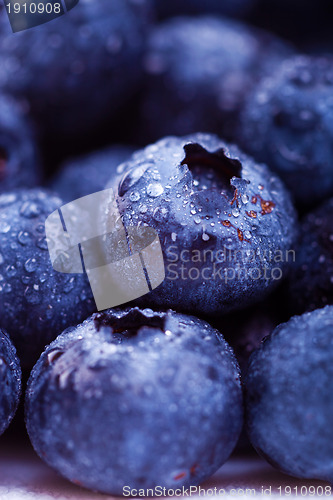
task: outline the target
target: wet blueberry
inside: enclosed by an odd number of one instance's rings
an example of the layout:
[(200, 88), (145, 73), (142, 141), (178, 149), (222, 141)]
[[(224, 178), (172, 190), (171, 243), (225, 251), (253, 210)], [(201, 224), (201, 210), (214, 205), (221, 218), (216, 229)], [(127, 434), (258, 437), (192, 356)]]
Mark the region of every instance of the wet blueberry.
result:
[(101, 0), (97, 2), (86, 0), (80, 0), (79, 4), (66, 15), (38, 27), (17, 33), (13, 36), (5, 14), (1, 13), (0, 48), (0, 87), (17, 96), (27, 98), (31, 106), (32, 113), (39, 122), (41, 131), (57, 134), (57, 138), (79, 136), (83, 133), (92, 133), (104, 120), (119, 111), (136, 91), (142, 75), (140, 60), (146, 31), (149, 25), (148, 0)]
[(16, 411), (19, 401), (21, 390), (21, 370), (19, 361), (16, 355), (16, 351), (6, 332), (0, 328), (0, 435), (4, 432), (9, 425)]
[(265, 457), (273, 466), (286, 473), (301, 478), (323, 479), (332, 482), (333, 476), (333, 440), (332, 425), (333, 399), (332, 395), (333, 369), (332, 361), (333, 351), (333, 307), (328, 306), (300, 316), (294, 317), (288, 322), (279, 326), (251, 357), (245, 385), (246, 391), (247, 428), (252, 443), (259, 453)]
[(44, 352), (32, 372), (26, 396), (26, 418), (28, 433), (35, 449), (42, 459), (67, 478), (83, 486), (106, 493), (120, 495), (127, 484), (132, 488), (179, 487), (199, 484), (213, 473), (225, 462), (235, 445), (242, 425), (242, 395), (237, 364), (232, 351), (219, 332), (201, 320), (172, 312), (160, 313), (135, 308), (122, 311), (110, 310), (94, 315), (82, 324), (58, 337)]
[(85, 156), (69, 160), (62, 166), (51, 184), (51, 188), (55, 191), (66, 201), (71, 201), (86, 195), (105, 189), (107, 183), (112, 175), (119, 176), (122, 174), (122, 163), (129, 158), (133, 151), (133, 148), (126, 146), (113, 146), (107, 149), (89, 154)]
[(291, 54), (291, 48), (271, 35), (256, 29), (234, 21), (204, 16), (196, 18), (185, 17), (171, 19), (156, 27), (150, 35), (144, 62), (147, 82), (142, 104), (142, 133), (150, 140), (155, 140), (170, 134), (181, 135), (200, 131), (217, 133), (228, 139), (234, 138), (236, 120), (245, 98), (258, 80), (271, 71), (281, 59)]
[(39, 162), (32, 125), (26, 116), (24, 109), (19, 103), (8, 97), (0, 94), (0, 192), (5, 191), (19, 187), (32, 187), (36, 185), (40, 179)]
[(333, 102), (332, 98), (333, 82), (332, 60), (327, 58), (298, 57), (286, 60), (271, 76), (263, 80), (249, 100), (241, 117), (240, 136), (241, 145), (258, 160), (265, 162), (281, 176), (299, 204), (310, 206), (333, 194), (333, 134)]
[[(127, 171), (118, 186), (118, 206), (125, 226), (136, 225), (147, 225), (155, 229), (159, 236), (164, 257), (166, 277), (163, 283), (141, 299), (144, 305), (152, 305), (165, 308), (170, 307), (193, 313), (222, 314), (251, 304), (263, 298), (278, 284), (289, 264), (289, 253), (297, 230), (294, 210), (287, 193), (279, 179), (270, 173), (266, 166), (257, 164), (234, 146), (229, 146), (216, 136), (198, 134), (182, 138), (168, 137), (134, 154), (126, 166)], [(101, 219), (107, 233), (108, 215), (103, 212)], [(152, 280), (158, 271), (152, 262), (149, 270)], [(112, 249), (107, 238), (105, 250), (109, 254)]]
[(0, 195), (0, 327), (5, 328), (11, 337), (17, 349), (22, 365), (31, 367), (42, 351), (45, 345), (55, 338), (63, 329), (84, 319), (95, 310), (95, 306), (88, 281), (83, 274), (62, 274), (53, 270), (45, 236), (45, 220), (48, 215), (62, 205), (62, 201), (46, 192), (38, 189), (13, 192)]
[(292, 314), (300, 314), (329, 304), (333, 304), (333, 199), (330, 199), (314, 211), (308, 214), (303, 220), (300, 226), (300, 234), (296, 249), (295, 258), (288, 277), (286, 289), (288, 300), (289, 308)]

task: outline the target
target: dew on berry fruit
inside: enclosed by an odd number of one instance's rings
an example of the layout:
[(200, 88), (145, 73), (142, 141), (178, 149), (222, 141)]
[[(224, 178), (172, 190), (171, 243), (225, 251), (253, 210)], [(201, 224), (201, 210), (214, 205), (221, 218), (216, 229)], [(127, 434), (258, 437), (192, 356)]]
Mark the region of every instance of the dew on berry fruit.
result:
[(26, 299), (28, 303), (34, 305), (34, 304), (38, 304), (40, 303), (42, 299), (41, 294), (32, 287), (28, 287), (30, 288), (27, 288), (24, 294)]
[(171, 236), (172, 241), (175, 242), (177, 238), (177, 234), (176, 233), (172, 233)]
[(149, 184), (147, 188), (147, 193), (149, 197), (155, 198), (159, 196), (163, 193), (164, 190), (162, 185), (159, 183), (151, 183), (153, 184)]
[(9, 278), (14, 277), (17, 273), (17, 268), (16, 270), (15, 266), (8, 266), (6, 270), (7, 277)]
[(210, 238), (208, 234), (207, 233), (203, 233), (202, 236), (202, 240), (204, 241), (208, 241)]
[(43, 250), (47, 250), (48, 249), (48, 245), (45, 237), (38, 239), (36, 243), (37, 247)]
[(169, 212), (167, 208), (163, 207), (164, 208), (159, 207), (157, 208), (156, 208), (153, 214), (153, 218), (157, 221), (161, 221), (167, 217)]
[(148, 167), (146, 164), (145, 164), (127, 172), (121, 181), (119, 185), (118, 193), (120, 197), (121, 197), (140, 180), (146, 171)]
[(244, 194), (243, 194), (241, 198), (243, 204), (247, 204), (249, 202), (249, 198), (248, 195)]
[(232, 211), (232, 215), (235, 217), (239, 217), (240, 213), (239, 209), (237, 208), (233, 208)]
[(20, 244), (25, 245), (29, 244), (32, 240), (32, 238), (29, 232), (25, 231), (20, 231), (17, 238)]
[(69, 293), (74, 288), (75, 284), (75, 277), (72, 277), (64, 284), (63, 289), (64, 293)]
[(2, 254), (0, 252), (0, 265), (4, 263), (4, 258)]
[(11, 227), (6, 221), (0, 221), (0, 233), (6, 234), (7, 233), (10, 231)]
[(22, 204), (20, 211), (20, 215), (21, 215), (26, 218), (34, 218), (41, 214), (42, 210), (41, 206), (37, 203), (32, 201), (27, 201)]
[(145, 213), (146, 213), (148, 209), (147, 205), (141, 205), (139, 209), (140, 213), (144, 214)]
[(135, 191), (131, 192), (129, 197), (130, 199), (130, 201), (135, 202), (139, 200), (140, 198), (140, 193), (138, 191)]
[(12, 193), (7, 194), (5, 193), (4, 193), (0, 195), (0, 207), (4, 207), (9, 205), (13, 203), (17, 200), (17, 198), (16, 194)]
[(37, 260), (35, 258), (31, 258), (27, 260), (24, 265), (25, 270), (30, 273), (35, 271), (37, 267)]

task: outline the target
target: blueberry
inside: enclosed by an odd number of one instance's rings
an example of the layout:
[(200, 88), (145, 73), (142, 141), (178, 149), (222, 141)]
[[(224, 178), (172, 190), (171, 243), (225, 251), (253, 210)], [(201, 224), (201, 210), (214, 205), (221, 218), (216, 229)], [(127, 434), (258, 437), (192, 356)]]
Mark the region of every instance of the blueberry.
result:
[[(277, 285), (289, 265), (288, 254), (297, 231), (294, 210), (287, 193), (278, 178), (270, 173), (266, 166), (258, 165), (235, 146), (228, 146), (216, 136), (201, 134), (181, 138), (173, 137), (166, 138), (134, 154), (130, 161), (124, 165), (127, 171), (118, 186), (118, 205), (125, 227), (133, 225), (148, 225), (156, 230), (160, 238), (165, 264), (166, 278), (161, 285), (140, 299), (145, 306), (169, 307), (196, 314), (220, 314), (239, 309), (260, 300)], [(100, 217), (107, 234), (108, 214), (106, 210)], [(111, 251), (112, 238), (107, 238), (104, 251), (109, 255)], [(149, 270), (153, 278), (155, 271), (153, 262)]]
[(31, 125), (22, 106), (11, 98), (0, 94), (0, 192), (5, 191), (19, 187), (32, 187), (36, 185), (40, 179), (39, 162), (32, 123)]
[(16, 355), (16, 351), (6, 332), (0, 328), (0, 435), (4, 432), (9, 425), (16, 411), (19, 402), (21, 390), (21, 370), (19, 361)]
[(112, 146), (110, 148), (67, 161), (62, 166), (51, 184), (51, 188), (59, 194), (65, 201), (71, 201), (81, 197), (104, 189), (107, 183), (112, 175), (119, 176), (122, 172), (122, 163), (129, 158), (134, 149), (127, 146)]
[(144, 62), (147, 82), (142, 104), (142, 131), (151, 141), (170, 134), (181, 135), (201, 131), (218, 133), (228, 139), (234, 138), (236, 120), (245, 98), (257, 81), (264, 75), (270, 73), (277, 63), (292, 53), (291, 48), (271, 35), (261, 31), (233, 21), (205, 16), (195, 18), (186, 17), (171, 19), (156, 27), (150, 35)]
[(243, 147), (257, 159), (266, 163), (280, 175), (300, 205), (310, 206), (333, 194), (333, 109), (331, 99), (333, 88), (333, 79), (332, 60), (327, 58), (313, 58), (299, 56), (285, 61), (272, 76), (262, 81), (248, 101), (240, 120), (239, 140)]
[(45, 345), (55, 338), (63, 329), (84, 319), (95, 310), (95, 306), (88, 281), (83, 274), (62, 274), (53, 270), (45, 236), (45, 220), (48, 215), (62, 205), (62, 201), (44, 191), (38, 189), (13, 192), (0, 195), (0, 327), (6, 329), (16, 346), (22, 365), (31, 367), (42, 351)]
[(180, 15), (214, 13), (222, 15), (229, 15), (239, 17), (246, 15), (252, 10), (257, 3), (257, 0), (207, 0), (203, 2), (199, 0), (170, 0), (167, 2), (164, 0), (155, 0), (155, 6), (160, 17)]
[(332, 425), (333, 399), (332, 395), (333, 369), (332, 365), (333, 347), (332, 337), (333, 307), (328, 306), (303, 315), (294, 317), (288, 322), (279, 326), (252, 356), (245, 384), (246, 394), (247, 428), (252, 443), (260, 454), (264, 456), (273, 466), (286, 473), (301, 478), (323, 479), (332, 482), (333, 476), (333, 440)]
[(132, 308), (123, 311), (111, 310), (94, 315), (76, 328), (64, 332), (44, 352), (32, 372), (26, 395), (26, 419), (29, 436), (36, 451), (46, 462), (67, 478), (83, 486), (109, 494), (121, 495), (126, 484), (132, 488), (177, 487), (197, 485), (212, 474), (225, 462), (235, 445), (242, 425), (242, 395), (237, 364), (232, 351), (219, 332), (199, 319), (172, 312), (160, 313)]
[(308, 214), (301, 222), (299, 239), (296, 248), (295, 258), (290, 271), (287, 282), (286, 291), (290, 310), (292, 314), (300, 314), (329, 304), (333, 304), (333, 292), (332, 288), (333, 278), (333, 199), (330, 199), (314, 211)]
[(56, 134), (59, 143), (60, 137), (81, 137), (82, 133), (92, 134), (97, 126), (123, 108), (127, 101), (136, 91), (142, 75), (140, 60), (146, 31), (150, 25), (149, 18), (149, 0), (101, 0), (97, 2), (86, 0), (80, 0), (79, 4), (67, 14), (39, 27), (17, 33), (13, 37), (6, 14), (1, 14), (0, 47), (0, 87), (17, 96), (27, 98), (31, 106), (32, 113), (38, 121), (42, 132), (47, 131), (49, 135)]

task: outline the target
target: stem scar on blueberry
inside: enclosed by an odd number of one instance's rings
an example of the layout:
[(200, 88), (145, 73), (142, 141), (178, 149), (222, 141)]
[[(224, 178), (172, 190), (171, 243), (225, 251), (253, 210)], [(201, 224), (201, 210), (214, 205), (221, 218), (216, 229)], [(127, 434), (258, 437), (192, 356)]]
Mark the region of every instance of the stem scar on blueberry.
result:
[(234, 177), (241, 178), (242, 166), (239, 160), (228, 158), (223, 147), (214, 152), (210, 152), (197, 143), (190, 143), (184, 146), (185, 156), (184, 160), (181, 163), (181, 165), (187, 165), (189, 169), (196, 166), (201, 166), (213, 168), (223, 176), (224, 180), (228, 182)]
[(157, 315), (149, 317), (142, 314), (134, 309), (121, 317), (112, 317), (108, 314), (103, 312), (97, 313), (94, 318), (94, 324), (97, 331), (99, 331), (103, 328), (107, 327), (110, 328), (111, 337), (120, 340), (123, 338), (129, 339), (135, 337), (138, 333), (141, 327), (146, 326), (152, 328), (157, 328), (165, 333), (166, 329), (166, 323), (164, 318)]
[(0, 180), (2, 180), (6, 175), (6, 171), (8, 160), (8, 156), (6, 151), (4, 148), (0, 147)]

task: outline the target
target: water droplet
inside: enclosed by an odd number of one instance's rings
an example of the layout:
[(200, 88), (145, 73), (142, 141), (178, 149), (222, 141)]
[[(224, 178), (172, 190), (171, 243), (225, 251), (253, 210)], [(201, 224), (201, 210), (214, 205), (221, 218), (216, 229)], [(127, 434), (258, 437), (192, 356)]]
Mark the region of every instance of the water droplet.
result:
[(194, 215), (197, 213), (195, 209), (191, 209), (191, 214)]
[(194, 221), (196, 224), (200, 224), (201, 220), (200, 216), (196, 216), (195, 218), (194, 216)]
[(37, 304), (41, 302), (41, 298), (42, 298), (40, 293), (32, 288), (27, 288), (24, 295), (26, 299), (29, 304)]
[(48, 274), (46, 273), (41, 273), (41, 274), (39, 278), (40, 283), (44, 283), (48, 278)]
[(141, 205), (139, 209), (140, 213), (144, 214), (145, 213), (146, 213), (148, 209), (147, 205)]
[(8, 266), (6, 270), (6, 273), (9, 278), (14, 277), (17, 273), (17, 269), (13, 266)]
[(75, 277), (71, 277), (67, 283), (63, 286), (63, 290), (65, 293), (69, 293), (72, 289), (73, 290), (75, 283)]
[(11, 227), (6, 221), (0, 221), (0, 233), (8, 233), (10, 231)]
[(130, 201), (135, 202), (139, 200), (140, 198), (140, 193), (138, 191), (135, 191), (131, 192), (129, 197), (130, 199)]
[(47, 241), (45, 237), (38, 239), (36, 244), (38, 248), (42, 249), (43, 250), (47, 250), (48, 248)]
[(177, 238), (177, 234), (176, 233), (172, 233), (171, 236), (172, 241), (175, 242)]
[(31, 258), (27, 260), (24, 265), (25, 270), (30, 273), (35, 271), (37, 267), (37, 260), (35, 258)]
[(21, 215), (26, 218), (34, 218), (41, 214), (42, 210), (40, 204), (32, 201), (27, 201), (22, 204), (20, 211), (20, 215)]
[(249, 198), (248, 195), (244, 194), (243, 194), (241, 198), (242, 200), (242, 202), (243, 204), (247, 204), (249, 202)]
[(4, 258), (2, 254), (0, 252), (0, 265), (4, 263)]
[(0, 195), (0, 206), (3, 207), (7, 206), (15, 202), (17, 198), (16, 194), (8, 194), (4, 193)]
[(164, 220), (167, 216), (169, 212), (167, 208), (163, 207), (164, 208), (159, 207), (157, 208), (156, 208), (153, 214), (154, 219), (159, 222), (160, 221)]
[(238, 208), (233, 208), (232, 210), (232, 214), (234, 217), (238, 217), (240, 214), (240, 212)]
[(204, 233), (202, 235), (202, 240), (204, 241), (208, 241), (210, 238), (208, 234)]
[(152, 183), (154, 184), (149, 184), (147, 188), (147, 195), (153, 198), (160, 196), (163, 192), (164, 191), (163, 186), (159, 183)]
[(127, 172), (124, 176), (119, 185), (118, 194), (122, 197), (129, 189), (135, 185), (144, 174), (148, 167), (148, 165), (142, 165), (140, 166)]
[(6, 283), (3, 288), (3, 291), (6, 293), (10, 293), (12, 290), (12, 286), (8, 283)]
[(22, 245), (26, 245), (30, 243), (32, 239), (30, 233), (26, 231), (20, 231), (20, 232), (18, 235), (18, 240)]
[(250, 239), (252, 238), (251, 232), (247, 230), (244, 232), (244, 234), (245, 238)]

